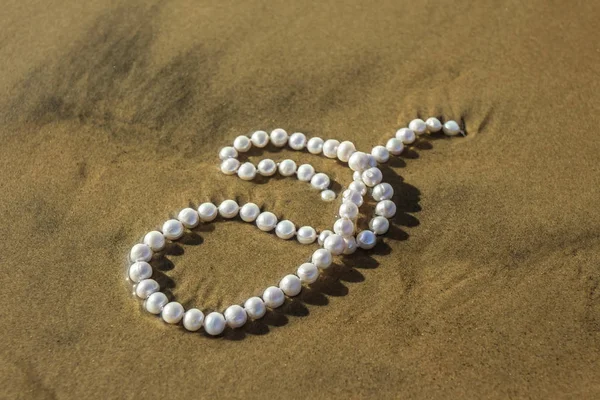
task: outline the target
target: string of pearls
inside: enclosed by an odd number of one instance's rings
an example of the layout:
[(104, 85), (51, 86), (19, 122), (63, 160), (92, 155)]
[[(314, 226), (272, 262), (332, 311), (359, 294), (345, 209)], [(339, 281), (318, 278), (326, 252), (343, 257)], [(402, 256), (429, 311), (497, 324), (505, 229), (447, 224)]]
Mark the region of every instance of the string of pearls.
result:
[[(249, 137), (241, 135), (234, 139), (233, 145), (222, 148), (219, 153), (221, 171), (227, 175), (236, 175), (241, 179), (249, 181), (255, 178), (257, 174), (268, 177), (277, 173), (286, 177), (294, 177), (320, 191), (321, 199), (332, 202), (337, 196), (330, 188), (331, 180), (325, 173), (319, 172), (310, 164), (297, 165), (293, 160), (287, 159), (277, 163), (271, 159), (263, 159), (256, 166), (249, 162), (242, 163), (238, 160), (239, 154), (248, 152), (252, 146), (263, 149), (270, 143), (277, 147), (289, 146), (293, 150), (309, 152), (345, 162), (353, 172), (353, 180), (344, 191), (336, 220), (331, 230), (318, 231), (310, 226), (302, 226), (296, 230), (296, 224), (288, 220), (279, 220), (274, 213), (267, 211), (261, 212), (259, 206), (253, 203), (239, 204), (233, 200), (226, 200), (217, 205), (209, 202), (201, 204), (198, 209), (186, 208), (180, 211), (176, 219), (167, 220), (162, 227), (162, 231), (151, 231), (145, 235), (142, 242), (133, 246), (129, 255), (131, 262), (128, 271), (128, 279), (132, 282), (135, 295), (144, 301), (143, 307), (150, 313), (160, 315), (164, 322), (171, 324), (182, 324), (188, 331), (198, 331), (202, 326), (208, 335), (220, 335), (226, 327), (238, 328), (244, 325), (248, 319), (261, 319), (269, 308), (274, 309), (284, 304), (285, 298), (297, 296), (305, 285), (313, 283), (317, 280), (321, 271), (331, 267), (334, 256), (353, 254), (358, 248), (369, 250), (376, 246), (377, 236), (387, 233), (390, 225), (389, 219), (396, 215), (396, 206), (392, 199), (395, 191), (390, 184), (382, 181), (383, 175), (377, 165), (388, 162), (390, 155), (399, 156), (406, 146), (413, 144), (419, 135), (442, 131), (450, 137), (463, 132), (454, 120), (442, 124), (436, 117), (425, 120), (417, 119), (411, 121), (407, 128), (402, 128), (383, 146), (376, 146), (368, 153), (357, 151), (353, 142), (315, 137), (308, 139), (302, 132), (289, 135), (284, 129), (275, 129), (269, 134), (264, 131), (256, 131)], [(193, 229), (201, 223), (212, 223), (219, 216), (223, 219), (231, 219), (239, 216), (242, 221), (255, 224), (262, 231), (269, 232), (274, 230), (277, 237), (286, 240), (294, 238), (301, 244), (311, 244), (317, 241), (320, 248), (313, 252), (308, 262), (302, 263), (293, 274), (285, 275), (276, 286), (270, 286), (259, 296), (251, 297), (241, 305), (232, 305), (223, 312), (212, 312), (205, 316), (201, 310), (193, 308), (186, 311), (180, 303), (168, 299), (167, 295), (161, 292), (159, 283), (152, 278), (153, 272), (150, 262), (153, 257), (160, 257), (167, 241), (176, 241), (184, 235), (186, 229)], [(376, 203), (373, 215), (368, 224), (368, 229), (357, 231), (357, 219), (367, 193)]]

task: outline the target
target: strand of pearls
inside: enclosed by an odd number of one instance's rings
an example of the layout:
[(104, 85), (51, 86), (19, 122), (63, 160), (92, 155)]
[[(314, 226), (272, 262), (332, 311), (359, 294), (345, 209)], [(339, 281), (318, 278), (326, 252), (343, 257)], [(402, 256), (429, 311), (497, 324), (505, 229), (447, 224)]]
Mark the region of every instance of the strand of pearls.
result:
[[(377, 165), (388, 162), (390, 155), (399, 156), (406, 146), (413, 144), (419, 135), (443, 131), (448, 137), (464, 133), (455, 121), (448, 121), (444, 124), (434, 117), (425, 120), (417, 119), (410, 122), (407, 128), (402, 128), (383, 146), (377, 145), (368, 153), (357, 151), (353, 142), (315, 137), (308, 139), (302, 132), (289, 135), (284, 129), (275, 129), (269, 134), (264, 131), (256, 131), (250, 137), (242, 136), (235, 138), (233, 145), (222, 148), (219, 153), (221, 171), (227, 175), (236, 175), (241, 179), (249, 181), (254, 179), (257, 174), (268, 177), (277, 173), (286, 177), (295, 177), (300, 181), (309, 182), (314, 189), (319, 190), (323, 201), (333, 201), (337, 195), (330, 189), (331, 179), (308, 164), (297, 165), (293, 160), (287, 159), (277, 163), (270, 159), (263, 159), (256, 166), (249, 162), (241, 163), (238, 159), (240, 154), (248, 152), (252, 146), (263, 149), (270, 143), (277, 147), (289, 146), (293, 150), (309, 152), (345, 162), (353, 172), (353, 180), (343, 193), (336, 220), (331, 230), (318, 231), (309, 225), (296, 228), (296, 224), (288, 220), (278, 220), (276, 215), (268, 211), (261, 212), (259, 206), (253, 203), (239, 204), (233, 200), (226, 200), (217, 205), (209, 202), (201, 204), (198, 209), (186, 208), (180, 211), (176, 219), (167, 220), (162, 227), (162, 231), (151, 231), (144, 236), (143, 242), (133, 246), (129, 255), (131, 262), (128, 271), (128, 278), (133, 284), (135, 295), (144, 301), (144, 307), (149, 313), (159, 314), (167, 324), (182, 324), (188, 331), (198, 331), (202, 326), (208, 335), (220, 335), (226, 327), (238, 328), (244, 325), (248, 319), (261, 319), (269, 308), (274, 309), (284, 304), (285, 298), (297, 296), (305, 285), (313, 284), (318, 278), (321, 271), (331, 267), (334, 256), (353, 254), (358, 248), (369, 250), (377, 244), (377, 235), (384, 235), (389, 229), (391, 219), (396, 213), (396, 206), (392, 199), (395, 191), (390, 184), (382, 181), (383, 175)], [(301, 264), (294, 273), (284, 276), (276, 286), (270, 286), (259, 296), (251, 297), (241, 305), (232, 305), (223, 312), (212, 312), (205, 316), (201, 310), (194, 308), (185, 311), (183, 306), (175, 301), (170, 301), (156, 280), (152, 279), (153, 271), (149, 263), (154, 256), (159, 256), (168, 241), (176, 241), (184, 235), (186, 229), (193, 229), (201, 223), (212, 223), (219, 216), (223, 219), (239, 218), (243, 221), (254, 224), (262, 231), (269, 232), (274, 230), (277, 237), (286, 240), (294, 238), (301, 244), (311, 244), (317, 241), (320, 248), (313, 252), (308, 261)], [(373, 215), (368, 224), (368, 229), (357, 231), (357, 219), (367, 193), (376, 201)]]

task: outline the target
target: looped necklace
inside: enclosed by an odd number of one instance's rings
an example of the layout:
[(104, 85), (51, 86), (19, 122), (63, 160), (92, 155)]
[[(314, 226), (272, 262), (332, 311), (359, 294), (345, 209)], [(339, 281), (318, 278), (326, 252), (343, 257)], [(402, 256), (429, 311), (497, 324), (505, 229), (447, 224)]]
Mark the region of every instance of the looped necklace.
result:
[[(303, 285), (314, 283), (319, 277), (320, 272), (330, 267), (334, 256), (353, 254), (357, 249), (370, 250), (376, 245), (377, 236), (386, 234), (390, 225), (389, 219), (396, 215), (396, 205), (393, 201), (394, 189), (389, 183), (382, 182), (382, 171), (376, 166), (388, 162), (390, 155), (398, 156), (422, 134), (442, 131), (450, 137), (463, 132), (455, 121), (447, 121), (444, 125), (436, 118), (430, 118), (425, 121), (418, 119), (412, 120), (407, 128), (399, 129), (394, 136), (388, 140), (385, 146), (377, 145), (368, 153), (357, 151), (353, 142), (313, 137), (309, 139), (302, 133), (289, 134), (283, 129), (275, 129), (269, 134), (264, 131), (256, 131), (249, 137), (243, 135), (235, 138), (233, 145), (222, 148), (219, 153), (221, 171), (227, 175), (235, 175), (244, 180), (251, 181), (258, 174), (268, 177), (278, 173), (285, 177), (295, 176), (299, 181), (307, 182), (319, 192), (324, 201), (334, 201), (337, 194), (330, 189), (331, 180), (325, 173), (319, 172), (310, 164), (297, 165), (293, 160), (287, 159), (277, 163), (271, 159), (263, 159), (256, 166), (249, 162), (241, 163), (238, 159), (239, 154), (247, 152), (253, 147), (264, 148), (270, 143), (279, 148), (286, 146), (298, 151), (308, 150), (311, 154), (322, 154), (329, 159), (337, 159), (347, 164), (353, 172), (353, 180), (343, 192), (337, 218), (331, 230), (318, 231), (309, 225), (298, 228), (289, 220), (279, 220), (274, 213), (267, 211), (261, 212), (259, 206), (253, 203), (238, 204), (235, 200), (226, 200), (217, 205), (209, 202), (201, 204), (198, 209), (186, 208), (180, 211), (176, 219), (167, 220), (162, 227), (162, 231), (151, 231), (144, 236), (143, 243), (135, 244), (128, 255), (131, 262), (127, 274), (136, 296), (144, 301), (143, 306), (149, 313), (160, 315), (163, 321), (169, 324), (182, 324), (189, 331), (198, 331), (202, 326), (208, 335), (220, 335), (227, 326), (234, 329), (241, 327), (250, 319), (260, 319), (265, 315), (267, 308), (275, 309), (283, 305), (286, 297), (295, 297), (301, 292)], [(178, 301), (170, 301), (156, 280), (152, 279), (153, 270), (149, 262), (153, 256), (160, 257), (167, 241), (176, 241), (184, 235), (185, 229), (193, 229), (201, 223), (207, 224), (213, 222), (216, 218), (231, 219), (239, 216), (242, 221), (255, 224), (261, 231), (269, 232), (275, 230), (276, 236), (284, 240), (295, 238), (300, 244), (311, 244), (317, 241), (320, 248), (313, 252), (309, 259), (297, 267), (295, 273), (284, 276), (276, 285), (267, 287), (261, 296), (251, 297), (242, 304), (229, 306), (223, 313), (214, 311), (207, 314), (196, 308), (186, 310)], [(368, 229), (357, 231), (357, 220), (364, 197), (368, 193), (376, 203), (373, 215), (368, 224)]]

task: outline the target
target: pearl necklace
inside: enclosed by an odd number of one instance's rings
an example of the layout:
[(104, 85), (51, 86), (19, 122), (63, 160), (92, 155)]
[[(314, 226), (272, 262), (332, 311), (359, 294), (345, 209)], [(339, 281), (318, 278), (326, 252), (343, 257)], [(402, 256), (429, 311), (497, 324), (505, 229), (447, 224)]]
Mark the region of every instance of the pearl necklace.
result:
[[(366, 250), (372, 249), (377, 241), (376, 236), (385, 234), (389, 228), (389, 219), (396, 214), (396, 206), (392, 199), (394, 191), (391, 185), (382, 181), (382, 172), (376, 165), (388, 162), (390, 155), (399, 156), (403, 151), (405, 146), (413, 144), (418, 136), (428, 132), (435, 133), (441, 130), (450, 137), (463, 132), (455, 121), (449, 121), (442, 125), (438, 118), (430, 118), (425, 121), (418, 119), (412, 120), (407, 128), (399, 129), (394, 136), (388, 140), (385, 146), (375, 146), (369, 154), (357, 150), (352, 142), (314, 137), (308, 140), (303, 133), (289, 135), (284, 129), (275, 129), (269, 135), (264, 131), (256, 131), (250, 136), (237, 136), (232, 145), (222, 148), (219, 153), (221, 171), (227, 175), (235, 175), (246, 181), (254, 179), (257, 173), (268, 178), (278, 172), (285, 177), (295, 176), (320, 191), (323, 201), (333, 201), (337, 195), (329, 188), (331, 180), (325, 173), (317, 173), (311, 164), (296, 165), (293, 160), (287, 159), (277, 163), (270, 159), (263, 159), (256, 166), (249, 162), (241, 163), (238, 159), (239, 154), (248, 152), (252, 146), (264, 149), (269, 143), (280, 148), (287, 145), (294, 150), (301, 151), (306, 148), (312, 154), (322, 154), (326, 157), (347, 163), (353, 173), (353, 180), (342, 194), (342, 201), (332, 230), (324, 230), (319, 233), (312, 226), (303, 226), (297, 229), (295, 224), (288, 220), (278, 221), (276, 215), (268, 211), (260, 212), (259, 206), (253, 203), (247, 203), (241, 206), (234, 200), (226, 200), (219, 204), (203, 203), (195, 210), (189, 207), (181, 210), (176, 219), (167, 220), (162, 227), (162, 232), (152, 231), (144, 236), (143, 243), (135, 244), (130, 252), (129, 257), (132, 262), (128, 269), (128, 279), (132, 282), (135, 295), (144, 301), (144, 307), (149, 313), (159, 314), (167, 324), (182, 324), (188, 331), (198, 331), (202, 326), (208, 335), (220, 335), (226, 327), (238, 328), (244, 325), (248, 319), (260, 319), (265, 315), (267, 307), (273, 309), (283, 305), (285, 297), (295, 297), (302, 291), (302, 285), (314, 283), (318, 278), (321, 270), (325, 270), (331, 266), (334, 256), (352, 254), (359, 248)], [(268, 232), (274, 230), (277, 237), (286, 240), (295, 237), (300, 244), (312, 244), (316, 240), (321, 248), (313, 252), (309, 262), (302, 263), (295, 272), (282, 278), (277, 285), (268, 287), (261, 296), (251, 297), (241, 305), (232, 305), (223, 312), (212, 312), (205, 316), (199, 309), (193, 308), (186, 311), (180, 303), (169, 300), (156, 280), (152, 279), (153, 271), (149, 262), (154, 255), (161, 257), (167, 240), (176, 241), (183, 236), (185, 229), (193, 229), (201, 223), (211, 223), (219, 216), (223, 219), (231, 219), (239, 216), (245, 222), (254, 223), (262, 231)], [(356, 233), (356, 221), (365, 196), (368, 192), (377, 203), (367, 229)]]

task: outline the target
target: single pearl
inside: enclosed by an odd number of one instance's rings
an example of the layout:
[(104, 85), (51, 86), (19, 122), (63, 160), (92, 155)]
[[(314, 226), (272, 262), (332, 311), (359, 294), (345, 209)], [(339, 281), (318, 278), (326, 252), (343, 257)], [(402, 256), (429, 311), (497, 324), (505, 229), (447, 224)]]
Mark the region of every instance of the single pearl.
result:
[(302, 181), (307, 182), (311, 180), (315, 173), (315, 169), (309, 164), (303, 164), (298, 167), (296, 174), (297, 174), (297, 176), (298, 180)]
[(288, 135), (286, 131), (280, 128), (276, 128), (278, 129), (273, 130), (270, 135), (271, 143), (277, 147), (283, 147), (287, 144), (288, 140)]
[(321, 246), (323, 246), (324, 242), (328, 236), (334, 233), (330, 230), (324, 230), (319, 234), (318, 239), (318, 244)]
[(196, 227), (199, 223), (199, 216), (196, 210), (189, 208), (185, 208), (180, 211), (177, 219), (187, 228), (192, 228)]
[(254, 222), (260, 213), (260, 209), (256, 204), (252, 203), (246, 203), (241, 208), (239, 213), (242, 220), (246, 222)]
[(341, 218), (335, 221), (334, 226), (334, 228), (333, 226), (334, 231), (337, 235), (341, 235), (343, 237), (351, 236), (354, 232), (354, 224), (350, 219), (346, 218)]
[(338, 140), (333, 139), (329, 139), (324, 142), (322, 149), (323, 154), (328, 158), (336, 158), (337, 156), (337, 150), (340, 143)]
[(286, 240), (291, 238), (295, 235), (296, 231), (295, 226), (291, 221), (287, 220), (281, 220), (277, 225), (275, 230), (278, 237)]
[(393, 197), (394, 191), (392, 186), (388, 183), (383, 182), (377, 185), (373, 188), (372, 192), (372, 196), (374, 200), (378, 201), (385, 200), (389, 200)]
[(164, 293), (160, 292), (155, 292), (150, 295), (145, 301), (144, 306), (146, 310), (150, 313), (155, 314), (160, 314), (165, 305), (169, 302), (167, 297)]
[(306, 136), (302, 133), (296, 132), (298, 133), (293, 133), (290, 137), (288, 143), (291, 148), (295, 150), (302, 150), (306, 146), (307, 140)]
[(324, 190), (328, 188), (330, 184), (330, 179), (326, 174), (322, 173), (316, 173), (311, 179), (311, 186), (315, 188), (320, 190)]
[(196, 308), (192, 308), (185, 312), (183, 316), (183, 326), (189, 331), (195, 332), (199, 330), (202, 326), (204, 320), (204, 316), (203, 312)]
[(345, 247), (345, 249), (343, 253), (345, 255), (349, 255), (355, 253), (358, 247), (358, 245), (354, 236), (346, 236), (348, 237), (344, 237)]
[(427, 126), (425, 122), (421, 119), (413, 119), (409, 124), (408, 128), (413, 131), (416, 135), (420, 135), (424, 134), (427, 130)]
[(133, 282), (138, 283), (143, 280), (147, 279), (151, 277), (153, 272), (150, 264), (144, 261), (137, 261), (132, 264), (129, 268), (129, 272), (128, 273), (129, 277)]
[(338, 255), (342, 254), (345, 248), (345, 243), (342, 236), (337, 234), (333, 234), (328, 236), (324, 243), (324, 249), (329, 250), (332, 255)]
[(370, 220), (369, 225), (370, 230), (372, 231), (377, 235), (382, 235), (386, 233), (389, 229), (389, 222), (387, 218), (380, 216), (376, 216)]
[(356, 151), (348, 158), (348, 165), (351, 170), (356, 171), (363, 171), (369, 167), (369, 157), (365, 152)]
[(244, 308), (248, 316), (252, 319), (259, 319), (263, 317), (266, 313), (266, 309), (265, 305), (263, 301), (260, 297), (250, 297), (244, 304)]
[(367, 188), (363, 181), (354, 181), (352, 182), (351, 182), (348, 188), (357, 192), (362, 196), (364, 196), (367, 192)]
[(388, 140), (386, 144), (386, 148), (389, 152), (391, 154), (396, 156), (402, 153), (404, 149), (404, 145), (401, 139), (396, 138), (392, 138)]
[(314, 137), (310, 139), (309, 139), (306, 146), (308, 150), (311, 154), (320, 154), (322, 151), (324, 142), (322, 138), (318, 137)]
[(450, 136), (454, 136), (460, 133), (460, 126), (455, 121), (451, 120), (452, 121), (447, 121), (443, 126), (443, 130), (446, 135)]
[(226, 175), (232, 175), (236, 173), (240, 165), (240, 161), (234, 158), (229, 158), (223, 161), (222, 162), (220, 168), (222, 172)]
[(225, 160), (229, 158), (236, 158), (238, 157), (238, 153), (236, 149), (235, 148), (230, 146), (226, 146), (221, 149), (219, 153), (219, 157), (221, 160)]
[(151, 294), (160, 291), (160, 286), (156, 281), (152, 279), (144, 279), (139, 282), (135, 288), (135, 292), (138, 297), (142, 299), (147, 299)]
[(318, 278), (319, 274), (319, 270), (314, 264), (310, 263), (304, 263), (298, 267), (296, 274), (303, 283), (310, 284), (314, 283)]
[(238, 305), (233, 305), (228, 307), (224, 313), (224, 316), (227, 323), (231, 328), (237, 328), (241, 327), (246, 323), (247, 319), (247, 315), (245, 309)]
[(358, 215), (359, 211), (358, 207), (355, 203), (347, 201), (344, 201), (340, 206), (339, 211), (338, 213), (340, 217), (344, 218), (355, 219)]
[(170, 302), (164, 306), (161, 315), (162, 319), (166, 322), (170, 324), (176, 324), (180, 322), (184, 315), (185, 310), (181, 304), (177, 302)]
[(286, 159), (286, 160), (281, 161), (278, 167), (279, 173), (283, 176), (291, 176), (295, 174), (296, 172), (297, 166), (295, 162), (294, 161), (290, 159)]
[(221, 334), (224, 330), (226, 325), (226, 321), (224, 316), (220, 313), (216, 312), (212, 312), (206, 316), (204, 320), (204, 329), (207, 334), (214, 336)]
[(356, 237), (356, 241), (359, 248), (366, 249), (366, 250), (371, 249), (376, 245), (376, 238), (375, 234), (371, 231), (367, 230), (363, 231), (361, 231)]
[(356, 171), (354, 172), (353, 173), (353, 181), (361, 181), (362, 179), (362, 172), (360, 171)]
[(212, 203), (206, 202), (207, 203), (202, 203), (198, 208), (198, 213), (201, 220), (205, 222), (209, 222), (214, 220), (218, 214), (218, 210), (216, 206)]
[(161, 232), (156, 231), (152, 231), (147, 233), (144, 237), (143, 242), (150, 247), (151, 250), (156, 252), (162, 250), (165, 245), (165, 239)]
[(262, 148), (266, 147), (269, 141), (269, 135), (264, 131), (258, 130), (260, 131), (255, 131), (251, 136), (251, 141), (254, 146), (258, 148)]
[(442, 125), (440, 121), (436, 118), (432, 117), (429, 117), (425, 122), (427, 129), (430, 133), (434, 133), (438, 132), (442, 129)]
[(348, 141), (343, 141), (345, 142), (340, 143), (338, 147), (337, 148), (337, 157), (340, 161), (344, 162), (348, 162), (350, 157), (356, 150), (355, 146), (352, 142)]
[(383, 178), (381, 170), (378, 168), (374, 167), (367, 170), (363, 172), (362, 177), (363, 182), (369, 187), (373, 187), (380, 183), (382, 183), (381, 182)]
[(184, 232), (184, 227), (182, 223), (178, 220), (170, 219), (163, 224), (162, 229), (163, 234), (167, 239), (172, 240), (176, 240), (182, 237)]
[(137, 244), (132, 247), (130, 254), (130, 260), (134, 262), (137, 261), (148, 261), (152, 258), (152, 254), (153, 254), (151, 249), (148, 245), (144, 244)]
[(401, 140), (404, 144), (413, 144), (416, 139), (416, 137), (415, 132), (410, 129), (406, 128), (400, 128), (396, 133), (396, 138)]
[(321, 192), (321, 196), (322, 200), (329, 202), (335, 200), (336, 196), (334, 191), (327, 189), (328, 190), (324, 190)]
[(332, 263), (332, 255), (329, 250), (322, 248), (324, 249), (319, 249), (314, 252), (311, 258), (311, 262), (317, 267), (323, 269), (327, 269)]
[(304, 244), (310, 244), (314, 242), (316, 240), (317, 236), (316, 230), (310, 226), (301, 226), (297, 231), (296, 236), (299, 243)]
[(378, 202), (375, 208), (375, 214), (378, 215), (382, 216), (386, 218), (390, 218), (394, 216), (396, 213), (396, 206), (394, 202), (390, 200), (383, 200), (379, 202)]
[(250, 150), (252, 144), (249, 138), (245, 136), (241, 135), (237, 137), (236, 137), (233, 143), (233, 147), (239, 152), (246, 152)]
[(262, 297), (264, 302), (267, 307), (274, 308), (280, 307), (284, 303), (285, 299), (284, 293), (280, 288), (273, 286), (267, 288), (264, 292)]
[(389, 159), (389, 150), (384, 146), (380, 145), (376, 146), (372, 149), (371, 154), (375, 159), (378, 163), (386, 163)]
[(277, 217), (271, 212), (265, 211), (258, 216), (256, 220), (256, 224), (259, 229), (263, 231), (269, 231), (273, 230), (276, 226), (278, 221)]
[(220, 215), (224, 218), (233, 218), (238, 214), (239, 210), (239, 206), (237, 202), (233, 200), (229, 199), (224, 201), (219, 205), (218, 210)]
[(264, 159), (259, 162), (258, 167), (258, 172), (263, 176), (271, 176), (275, 174), (277, 170), (277, 164), (271, 159)]
[(378, 166), (378, 162), (373, 155), (369, 154), (367, 154), (368, 162), (368, 167), (376, 167)]
[(348, 189), (343, 192), (343, 201), (345, 202), (349, 202), (353, 203), (358, 207), (360, 207), (363, 203), (363, 196), (357, 191), (352, 189)]
[(302, 288), (302, 283), (300, 279), (295, 275), (289, 274), (284, 277), (279, 283), (279, 287), (284, 293), (286, 296), (293, 297), (299, 294)]
[(249, 162), (246, 162), (239, 166), (237, 173), (240, 179), (248, 181), (254, 179), (256, 175), (256, 168), (253, 164)]

